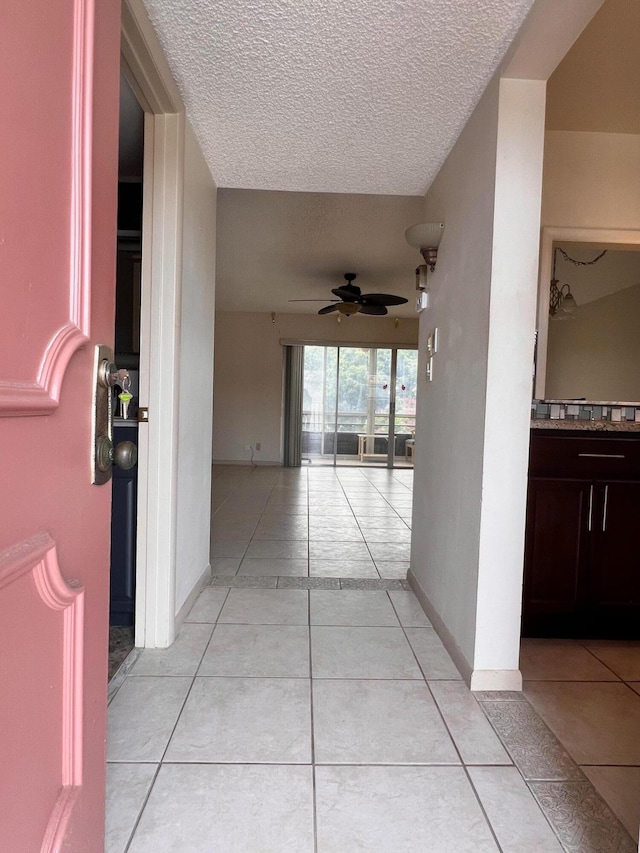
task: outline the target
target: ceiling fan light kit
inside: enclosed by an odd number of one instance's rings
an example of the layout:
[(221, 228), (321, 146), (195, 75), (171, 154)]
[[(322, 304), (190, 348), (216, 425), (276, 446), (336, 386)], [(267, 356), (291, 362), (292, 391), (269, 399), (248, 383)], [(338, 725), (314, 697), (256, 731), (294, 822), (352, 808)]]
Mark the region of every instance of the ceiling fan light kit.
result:
[(419, 250), (431, 272), (433, 272), (436, 264), (438, 249), (442, 236), (444, 228), (444, 223), (422, 223), (412, 226), (405, 231), (405, 239), (409, 245)]
[(336, 304), (336, 308), (341, 314), (349, 316), (356, 313), (360, 312), (363, 306), (357, 303), (345, 302), (341, 302)]

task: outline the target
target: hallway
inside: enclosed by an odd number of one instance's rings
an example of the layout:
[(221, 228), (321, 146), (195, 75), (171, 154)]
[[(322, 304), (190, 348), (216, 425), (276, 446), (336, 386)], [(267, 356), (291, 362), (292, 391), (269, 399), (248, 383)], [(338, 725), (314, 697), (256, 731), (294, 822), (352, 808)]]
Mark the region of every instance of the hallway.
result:
[(107, 853), (275, 853), (279, 851), (427, 853), (560, 853), (630, 853), (637, 848), (581, 771), (521, 693), (470, 694), (407, 584), (412, 470), (305, 468), (225, 468), (214, 471), (212, 585), (204, 589), (171, 648), (134, 654), (110, 686)]

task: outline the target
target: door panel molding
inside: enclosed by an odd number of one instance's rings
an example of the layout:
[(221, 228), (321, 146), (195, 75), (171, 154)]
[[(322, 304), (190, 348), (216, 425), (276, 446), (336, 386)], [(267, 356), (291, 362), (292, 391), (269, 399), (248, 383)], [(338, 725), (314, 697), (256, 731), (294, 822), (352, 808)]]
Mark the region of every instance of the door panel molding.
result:
[[(64, 315), (51, 313), (45, 326), (37, 331), (42, 343), (34, 349), (35, 358), (28, 364), (22, 344), (23, 329), (17, 324), (13, 334), (4, 336), (0, 343), (0, 416), (48, 415), (57, 407), (63, 379), (72, 354), (89, 339), (91, 242), (89, 236), (91, 208), (93, 50), (94, 13), (93, 0), (75, 0), (73, 7), (73, 40), (70, 72), (71, 80), (70, 164), (68, 177), (70, 186), (68, 229), (68, 280), (44, 279), (32, 281), (25, 267), (25, 281), (16, 283), (22, 291), (22, 313), (26, 315), (31, 303), (39, 299), (52, 301), (50, 294), (52, 289), (63, 296), (68, 307)], [(31, 159), (27, 156), (21, 160), (12, 179), (12, 187), (24, 182), (28, 186), (27, 172), (31, 170)], [(22, 252), (19, 235), (10, 233), (3, 241), (8, 252)], [(31, 110), (31, 119), (37, 122), (41, 108), (39, 103), (24, 107)], [(53, 175), (51, 180), (64, 182), (65, 176)], [(7, 192), (5, 204), (10, 205), (12, 193)], [(58, 145), (69, 145), (69, 139), (56, 141)], [(1, 218), (6, 222), (8, 218), (3, 211)]]
[[(22, 757), (20, 780), (25, 789), (24, 808), (27, 816), (33, 802), (29, 792), (29, 783), (44, 789), (57, 790), (40, 842), (40, 853), (55, 853), (63, 841), (83, 779), (83, 698), (84, 589), (65, 580), (60, 570), (55, 542), (48, 533), (44, 532), (0, 552), (0, 622), (10, 630), (15, 643), (12, 661), (7, 665), (3, 680), (3, 694), (22, 697), (22, 714), (6, 705), (7, 720), (0, 709), (2, 729), (13, 755)], [(7, 838), (0, 834), (0, 848), (9, 849), (17, 836), (11, 826), (6, 826)], [(43, 708), (50, 710), (49, 727), (43, 731), (42, 718), (38, 713)], [(27, 670), (35, 651), (41, 664), (34, 674)], [(46, 753), (40, 756), (32, 747), (40, 741), (47, 743)], [(25, 815), (14, 815), (14, 819), (24, 824)], [(34, 833), (42, 831), (34, 818)], [(3, 825), (12, 821), (5, 816)]]

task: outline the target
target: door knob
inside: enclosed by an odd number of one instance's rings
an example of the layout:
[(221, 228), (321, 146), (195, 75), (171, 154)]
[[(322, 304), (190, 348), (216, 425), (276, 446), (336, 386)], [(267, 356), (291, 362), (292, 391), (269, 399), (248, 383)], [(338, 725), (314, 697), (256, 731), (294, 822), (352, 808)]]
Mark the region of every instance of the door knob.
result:
[(96, 468), (103, 473), (110, 472), (112, 465), (115, 464), (120, 468), (124, 470), (128, 470), (134, 467), (137, 462), (137, 447), (132, 441), (123, 441), (118, 443), (114, 449), (111, 439), (107, 436), (103, 435), (98, 437), (96, 444)]
[(132, 441), (123, 441), (118, 443), (113, 451), (113, 461), (118, 467), (124, 470), (128, 470), (134, 467), (137, 462), (137, 447)]

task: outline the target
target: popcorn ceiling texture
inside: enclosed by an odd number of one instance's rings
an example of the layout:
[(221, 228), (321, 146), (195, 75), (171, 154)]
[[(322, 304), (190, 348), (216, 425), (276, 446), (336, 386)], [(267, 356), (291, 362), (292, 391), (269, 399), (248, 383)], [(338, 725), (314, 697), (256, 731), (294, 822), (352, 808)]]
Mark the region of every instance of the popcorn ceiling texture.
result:
[(534, 1), (531, 0), (202, 0), (144, 0), (165, 51), (215, 181), (221, 187), (349, 193), (421, 195), (432, 181)]

